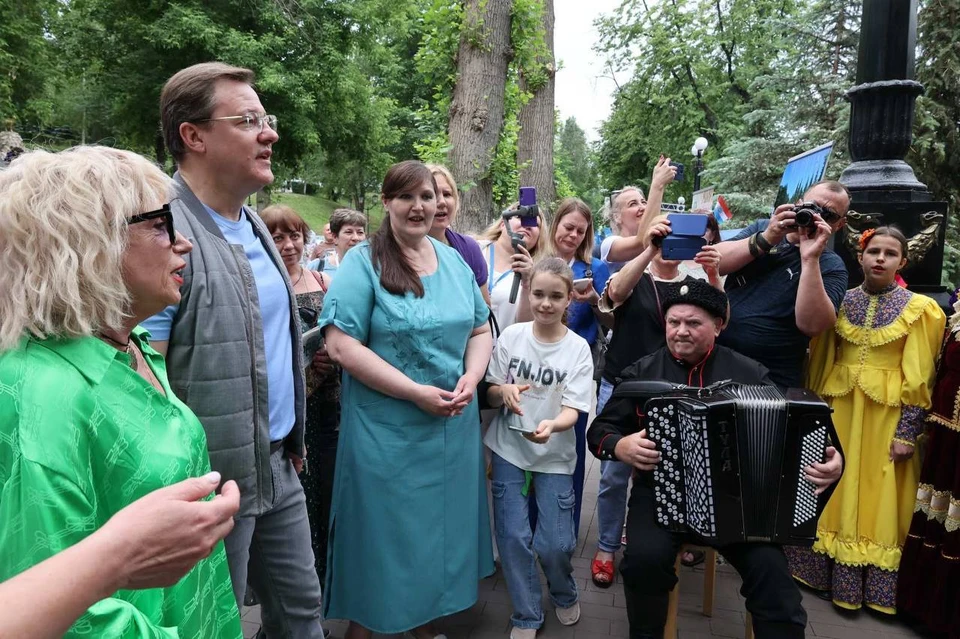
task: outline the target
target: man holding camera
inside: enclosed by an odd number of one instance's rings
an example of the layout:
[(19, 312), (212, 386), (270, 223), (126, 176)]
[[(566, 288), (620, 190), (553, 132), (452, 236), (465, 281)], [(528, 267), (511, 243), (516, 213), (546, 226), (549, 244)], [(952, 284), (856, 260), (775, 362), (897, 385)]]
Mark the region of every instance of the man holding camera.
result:
[(729, 326), (719, 338), (721, 343), (765, 365), (776, 384), (789, 387), (803, 387), (803, 367), (810, 338), (832, 328), (847, 287), (848, 276), (844, 263), (836, 253), (826, 248), (831, 235), (843, 227), (850, 204), (850, 195), (845, 186), (835, 181), (822, 181), (809, 188), (799, 204), (786, 204), (778, 207), (771, 219), (755, 221), (732, 240), (716, 245), (721, 255), (720, 273), (729, 275), (725, 284), (731, 311)]

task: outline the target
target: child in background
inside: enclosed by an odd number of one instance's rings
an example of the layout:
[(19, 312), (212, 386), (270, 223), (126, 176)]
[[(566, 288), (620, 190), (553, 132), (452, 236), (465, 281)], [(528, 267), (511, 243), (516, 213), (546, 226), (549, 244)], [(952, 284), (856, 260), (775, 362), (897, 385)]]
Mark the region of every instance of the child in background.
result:
[[(581, 412), (589, 412), (593, 390), (593, 367), (590, 349), (586, 341), (565, 326), (564, 318), (573, 296), (573, 274), (569, 266), (560, 258), (547, 258), (535, 264), (531, 277), (529, 299), (534, 321), (507, 326), (499, 338), (487, 373), (489, 405), (502, 408), (483, 440), (492, 453), (492, 486), (496, 539), (513, 607), (511, 639), (533, 639), (544, 622), (536, 561), (539, 556), (559, 622), (570, 626), (580, 619), (580, 606), (571, 560), (576, 546), (573, 477), (576, 461), (575, 433), (572, 429)], [(531, 531), (528, 499), (532, 484), (538, 512), (536, 529)]]

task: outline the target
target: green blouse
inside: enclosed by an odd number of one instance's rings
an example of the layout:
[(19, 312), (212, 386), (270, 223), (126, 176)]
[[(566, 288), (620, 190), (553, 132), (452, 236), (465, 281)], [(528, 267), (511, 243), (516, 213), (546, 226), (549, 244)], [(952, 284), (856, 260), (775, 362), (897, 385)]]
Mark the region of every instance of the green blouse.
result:
[[(210, 472), (204, 432), (197, 418), (170, 390), (162, 357), (147, 344), (145, 331), (138, 329), (132, 334), (165, 392), (166, 398), (130, 368), (130, 357), (95, 338), (62, 340), (25, 338), (17, 348), (0, 355), (0, 581), (13, 576), (85, 538), (126, 505), (156, 489)], [(179, 583), (169, 588), (134, 591), (122, 590), (92, 606), (72, 627), (66, 636), (111, 637), (241, 638), (242, 633), (222, 542), (209, 557), (199, 562)]]

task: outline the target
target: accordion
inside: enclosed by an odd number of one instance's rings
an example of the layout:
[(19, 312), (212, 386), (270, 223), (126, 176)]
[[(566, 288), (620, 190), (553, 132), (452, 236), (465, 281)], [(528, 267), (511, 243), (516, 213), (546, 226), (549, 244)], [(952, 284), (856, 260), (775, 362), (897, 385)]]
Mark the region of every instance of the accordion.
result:
[(775, 542), (783, 545), (810, 546), (815, 541), (817, 522), (831, 491), (816, 496), (816, 487), (804, 478), (804, 467), (824, 460), (826, 447), (838, 441), (831, 417), (832, 409), (809, 389), (782, 390), (771, 386), (750, 386), (726, 382), (702, 389), (672, 385), (664, 393), (663, 382), (625, 382), (617, 387), (617, 395), (637, 397), (637, 413), (643, 415), (648, 438), (656, 443), (662, 459), (652, 474), (658, 524), (674, 532), (692, 533), (710, 545), (755, 541)]

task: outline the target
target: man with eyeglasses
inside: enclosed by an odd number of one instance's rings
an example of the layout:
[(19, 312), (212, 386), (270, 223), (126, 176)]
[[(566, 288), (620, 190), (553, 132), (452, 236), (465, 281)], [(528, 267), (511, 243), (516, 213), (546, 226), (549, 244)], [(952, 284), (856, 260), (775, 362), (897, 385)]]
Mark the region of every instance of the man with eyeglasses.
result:
[(198, 416), (205, 430), (211, 465), (226, 480), (236, 480), (242, 497), (235, 527), (225, 541), (233, 592), (240, 607), (248, 581), (262, 603), (262, 627), (267, 636), (322, 639), (319, 583), (314, 562), (303, 489), (297, 476), (304, 460), (304, 389), (302, 343), (294, 293), (269, 231), (256, 213), (243, 205), (246, 198), (274, 180), (271, 165), (272, 145), (278, 140), (276, 116), (266, 114), (252, 85), (255, 76), (252, 71), (219, 63), (203, 63), (182, 70), (169, 79), (161, 92), (161, 119), (165, 143), (176, 162), (175, 193), (170, 205), (176, 228), (189, 237), (195, 246), (184, 270), (180, 303), (145, 322), (155, 348), (166, 355), (171, 388)]
[(725, 287), (730, 303), (730, 322), (718, 340), (722, 344), (758, 361), (768, 368), (775, 384), (791, 387), (802, 387), (806, 351), (811, 338), (833, 327), (847, 287), (848, 275), (842, 259), (826, 247), (831, 236), (843, 227), (850, 204), (850, 195), (845, 186), (835, 181), (821, 181), (808, 189), (800, 200), (819, 205), (824, 214), (813, 215), (813, 225), (802, 227), (797, 225), (797, 204), (786, 204), (778, 207), (770, 219), (756, 221), (731, 240), (716, 245), (721, 254), (720, 271), (722, 275), (728, 274)]

